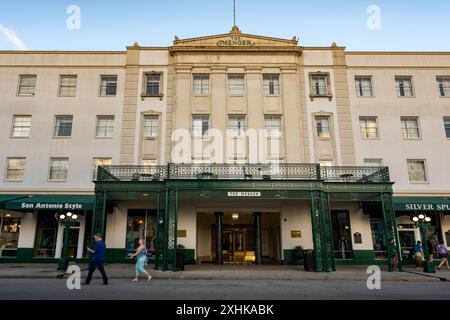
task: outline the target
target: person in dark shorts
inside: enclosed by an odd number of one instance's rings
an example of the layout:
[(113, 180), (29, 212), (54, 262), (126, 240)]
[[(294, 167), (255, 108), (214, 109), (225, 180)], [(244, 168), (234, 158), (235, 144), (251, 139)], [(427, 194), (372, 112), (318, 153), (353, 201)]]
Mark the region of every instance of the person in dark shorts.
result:
[(445, 263), (448, 270), (450, 270), (448, 259), (448, 250), (444, 243), (442, 243), (438, 246), (437, 250), (439, 255), (439, 258), (441, 259), (441, 263), (438, 267), (439, 271)]
[(94, 235), (94, 237), (96, 243), (92, 249), (88, 247), (87, 250), (93, 254), (91, 261), (89, 265), (89, 272), (85, 282), (84, 283), (85, 285), (89, 285), (92, 279), (93, 274), (97, 268), (98, 268), (102, 276), (103, 282), (104, 285), (108, 285), (108, 278), (106, 273), (104, 269), (105, 256), (106, 246), (105, 242), (102, 239), (102, 235), (98, 233)]

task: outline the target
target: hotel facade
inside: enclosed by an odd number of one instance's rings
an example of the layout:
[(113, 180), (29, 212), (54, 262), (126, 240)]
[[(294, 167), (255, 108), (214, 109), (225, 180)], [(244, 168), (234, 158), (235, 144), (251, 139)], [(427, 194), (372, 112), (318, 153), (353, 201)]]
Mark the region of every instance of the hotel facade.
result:
[(222, 263), (288, 264), (297, 261), (299, 249), (313, 250), (316, 271), (331, 271), (343, 264), (386, 264), (393, 270), (394, 255), (404, 264), (412, 262), (415, 243), (421, 235), (410, 216), (423, 213), (431, 218), (429, 232), (450, 247), (450, 52), (351, 52), (333, 43), (330, 47), (300, 47), (297, 38), (283, 39), (244, 34), (235, 26), (230, 33), (189, 39), (176, 39), (171, 47), (143, 47), (136, 43), (122, 52), (76, 52), (0, 51), (0, 211), (1, 215), (0, 262), (52, 262), (62, 254), (64, 227), (54, 218), (57, 213), (76, 213), (80, 219), (69, 231), (68, 253), (72, 260), (84, 260), (94, 232), (105, 234), (108, 262), (123, 262), (134, 249), (138, 238), (145, 238), (157, 268), (176, 270), (177, 248), (183, 246), (186, 261), (192, 263)]

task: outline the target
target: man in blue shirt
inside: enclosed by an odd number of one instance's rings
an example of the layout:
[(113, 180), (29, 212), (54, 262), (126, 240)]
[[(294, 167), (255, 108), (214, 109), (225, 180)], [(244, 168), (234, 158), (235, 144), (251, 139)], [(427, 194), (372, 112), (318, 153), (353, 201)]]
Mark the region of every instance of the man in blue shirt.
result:
[(87, 248), (88, 252), (92, 253), (91, 261), (89, 267), (89, 272), (85, 282), (86, 285), (89, 285), (92, 279), (93, 274), (97, 267), (102, 275), (104, 285), (108, 285), (108, 278), (104, 269), (105, 256), (106, 246), (105, 242), (102, 239), (102, 235), (97, 233), (94, 236), (95, 242), (96, 242), (93, 248)]

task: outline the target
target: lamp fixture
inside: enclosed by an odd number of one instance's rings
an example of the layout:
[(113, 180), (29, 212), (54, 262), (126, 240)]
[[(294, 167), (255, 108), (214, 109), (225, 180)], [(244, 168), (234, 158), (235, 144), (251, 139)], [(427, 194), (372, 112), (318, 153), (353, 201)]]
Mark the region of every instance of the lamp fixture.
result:
[(239, 220), (239, 214), (238, 213), (234, 213), (233, 215), (232, 213), (232, 219), (236, 221)]

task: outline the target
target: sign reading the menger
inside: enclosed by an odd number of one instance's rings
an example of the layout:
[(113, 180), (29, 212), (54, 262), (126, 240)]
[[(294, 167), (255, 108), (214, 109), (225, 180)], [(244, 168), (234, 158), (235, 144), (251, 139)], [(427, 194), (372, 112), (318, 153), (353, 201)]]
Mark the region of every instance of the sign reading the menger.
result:
[(217, 42), (217, 46), (255, 46), (255, 42), (254, 42), (250, 40), (244, 40), (239, 36), (233, 36), (228, 40), (221, 40)]
[(228, 192), (228, 197), (250, 197), (248, 198), (255, 197), (261, 197), (261, 192)]

